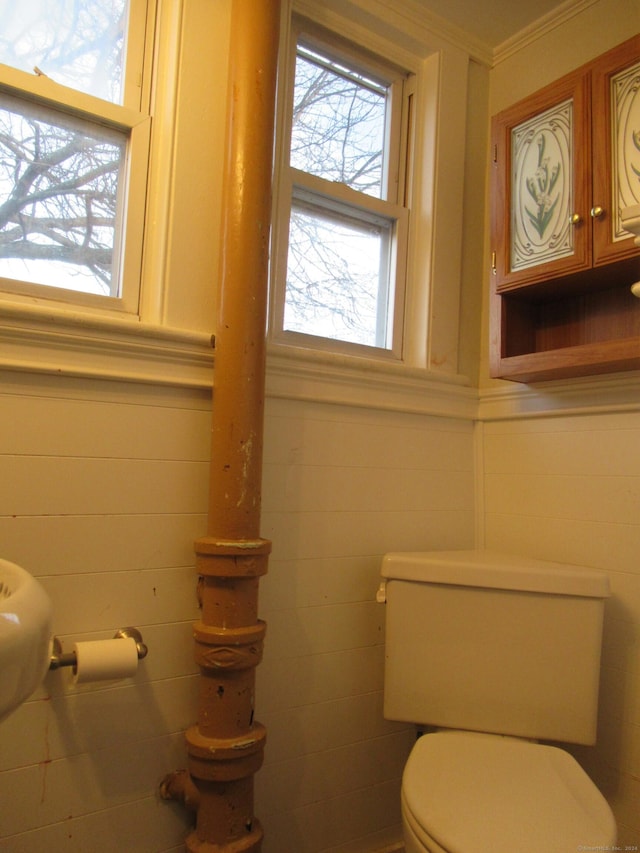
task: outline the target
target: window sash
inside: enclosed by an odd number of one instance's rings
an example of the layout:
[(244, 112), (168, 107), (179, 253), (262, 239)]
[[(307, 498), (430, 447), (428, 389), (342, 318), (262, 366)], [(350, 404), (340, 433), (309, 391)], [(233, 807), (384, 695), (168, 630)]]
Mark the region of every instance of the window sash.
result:
[[(355, 243), (363, 240), (370, 244), (364, 248), (370, 250), (372, 240), (378, 247), (376, 264), (372, 264), (372, 277), (361, 282), (361, 290), (357, 300), (369, 319), (365, 328), (353, 323), (349, 332), (349, 322), (339, 322), (340, 316), (350, 302), (356, 301), (356, 295), (343, 290), (340, 300), (327, 300), (327, 309), (320, 308), (315, 311), (316, 319), (299, 322), (297, 330), (286, 321), (287, 314), (296, 314), (295, 302), (290, 297), (289, 285), (293, 275), (289, 265), (287, 274), (284, 332), (305, 331), (308, 336), (323, 337), (343, 343), (360, 344), (385, 350), (391, 349), (394, 311), (393, 299), (394, 283), (391, 265), (392, 247), (395, 239), (396, 221), (364, 210), (338, 204), (332, 199), (308, 193), (294, 186), (291, 211), (303, 217), (307, 216), (317, 224), (321, 236), (323, 227), (331, 238), (331, 232), (341, 228), (355, 251)], [(319, 322), (318, 315), (324, 315), (327, 333), (317, 334), (312, 327)], [(351, 276), (357, 276), (357, 259), (352, 257), (349, 272)], [(331, 261), (322, 259), (327, 270), (332, 270)], [(302, 257), (302, 265), (312, 265), (308, 258)], [(338, 252), (338, 262), (345, 257)], [(328, 328), (330, 320), (335, 334)], [(305, 309), (313, 312), (313, 305)], [(289, 248), (289, 261), (293, 257)], [(360, 277), (367, 274), (361, 270)], [(352, 317), (356, 315), (355, 304)]]
[[(270, 338), (276, 342), (313, 347), (317, 349), (396, 359), (402, 358), (402, 335), (404, 320), (405, 286), (409, 215), (407, 208), (355, 191), (345, 185), (337, 184), (292, 168), (288, 172), (282, 190), (286, 197), (286, 208), (280, 209), (279, 234), (284, 237), (278, 265), (274, 267), (274, 276), (270, 315)], [(320, 211), (330, 219), (358, 222), (364, 226), (373, 225), (385, 230), (388, 236), (381, 258), (380, 281), (385, 274), (385, 283), (378, 289), (378, 309), (376, 325), (376, 345), (367, 345), (285, 329), (285, 320), (289, 230), (291, 210), (296, 204)], [(381, 316), (382, 307), (386, 308), (386, 317)]]
[(119, 296), (98, 295), (46, 285), (33, 284), (12, 279), (0, 278), (0, 297), (19, 300), (35, 297), (58, 300), (87, 308), (134, 314), (139, 312), (145, 205), (151, 129), (149, 110), (150, 89), (148, 72), (152, 58), (149, 48), (153, 34), (152, 22), (155, 16), (155, 0), (130, 0), (130, 9), (124, 78), (124, 106), (106, 101), (59, 84), (43, 75), (29, 74), (16, 68), (0, 64), (0, 91), (25, 105), (25, 112), (31, 112), (38, 107), (58, 113), (63, 121), (65, 116), (113, 130), (126, 137), (126, 150), (121, 169), (119, 196), (118, 224), (113, 252), (114, 268), (119, 276)]
[[(408, 240), (408, 210), (403, 205), (406, 199), (405, 184), (407, 165), (403, 153), (407, 151), (410, 91), (405, 91), (401, 74), (366, 56), (361, 61), (359, 51), (344, 47), (336, 36), (321, 37), (294, 21), (288, 65), (286, 112), (281, 118), (283, 152), (278, 182), (279, 186), (276, 202), (269, 337), (273, 342), (304, 346), (322, 350), (398, 360), (402, 359), (402, 334), (404, 323), (405, 281)], [(363, 345), (284, 329), (286, 299), (288, 250), (291, 205), (301, 201), (338, 216), (347, 215), (364, 223), (379, 220), (390, 233), (389, 250), (383, 256), (389, 272), (387, 283), (379, 291), (379, 309), (384, 304), (388, 306), (387, 335), (382, 334), (380, 322), (377, 331), (378, 346)], [(383, 162), (383, 182), (381, 198), (356, 191), (338, 182), (327, 181), (289, 165), (294, 80), (298, 44), (314, 52), (326, 54), (340, 64), (371, 80), (384, 82), (388, 91)], [(389, 291), (393, 289), (393, 299), (389, 300)]]

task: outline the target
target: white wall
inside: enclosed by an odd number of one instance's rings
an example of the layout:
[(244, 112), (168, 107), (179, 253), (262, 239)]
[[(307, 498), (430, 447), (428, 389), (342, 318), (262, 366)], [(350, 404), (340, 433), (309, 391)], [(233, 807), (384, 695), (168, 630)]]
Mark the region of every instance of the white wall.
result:
[[(640, 415), (638, 374), (546, 384), (530, 388), (489, 380), (485, 361), (489, 334), (484, 319), (481, 416), (485, 422), (478, 432), (479, 459), (483, 473), (477, 502), (484, 508), (484, 526), (478, 532), (486, 546), (551, 560), (581, 564), (605, 570), (611, 579), (612, 597), (606, 606), (601, 698), (597, 747), (573, 750), (613, 806), (619, 827), (619, 844), (640, 845), (640, 633), (640, 517)], [(580, 12), (504, 58), (491, 72), (491, 112), (498, 111), (621, 42), (640, 30), (640, 9), (634, 0), (604, 0), (586, 5)], [(489, 284), (485, 280), (485, 306)]]
[[(179, 0), (162, 4), (159, 75), (153, 117), (154, 142), (141, 322), (101, 324), (101, 318), (70, 317), (60, 306), (28, 305), (13, 315), (6, 300), (0, 307), (0, 554), (28, 568), (49, 590), (55, 610), (55, 631), (63, 641), (110, 637), (118, 627), (140, 627), (150, 650), (134, 681), (72, 688), (68, 672), (49, 673), (42, 688), (0, 727), (0, 850), (12, 853), (35, 850), (152, 853), (181, 849), (191, 819), (179, 804), (159, 801), (158, 786), (165, 774), (186, 765), (183, 731), (195, 721), (198, 677), (192, 660), (191, 624), (197, 617), (193, 540), (204, 534), (207, 497), (212, 365), (209, 335), (214, 332), (225, 114), (226, 68), (230, 0)], [(441, 146), (442, 180), (415, 203), (417, 233), (427, 234), (436, 217), (441, 231), (433, 252), (428, 239), (417, 242), (416, 278), (436, 268), (440, 299), (420, 301), (445, 378), (430, 384), (394, 365), (381, 375), (367, 367), (345, 380), (345, 365), (316, 365), (313, 380), (295, 375), (308, 399), (328, 380), (344, 394), (341, 404), (288, 400), (291, 367), (273, 369), (266, 425), (263, 535), (274, 540), (270, 571), (261, 585), (261, 616), (268, 621), (265, 660), (259, 668), (256, 713), (268, 730), (265, 765), (256, 778), (256, 812), (265, 827), (264, 853), (368, 853), (399, 841), (399, 779), (413, 733), (382, 719), (383, 606), (375, 602), (381, 554), (392, 548), (471, 545), (473, 537), (473, 432), (469, 418), (476, 394), (455, 375), (466, 103), (461, 98), (435, 96), (465, 85), (466, 53), (443, 46), (423, 24), (404, 45), (408, 23), (399, 16), (395, 29), (379, 21), (373, 47), (395, 38), (393, 60), (424, 72), (421, 96), (433, 121), (420, 136), (421, 170), (427, 184), (439, 134), (452, 127), (453, 141)], [(340, 19), (345, 3), (311, 3), (329, 25)], [(357, 38), (364, 29), (356, 14), (347, 34)]]
[[(473, 434), (471, 414), (453, 416), (445, 390), (414, 388), (416, 412), (429, 398), (440, 414), (411, 414), (369, 406), (310, 402), (273, 394), (267, 403), (262, 535), (274, 540), (269, 573), (261, 582), (260, 614), (268, 623), (264, 661), (257, 671), (257, 716), (268, 729), (265, 765), (256, 777), (256, 812), (266, 829), (265, 853), (370, 853), (398, 839), (399, 776), (411, 733), (381, 717), (383, 636), (381, 607), (374, 602), (381, 553), (391, 549), (471, 546), (476, 518), (487, 544), (547, 558), (583, 562), (609, 570), (615, 595), (607, 610), (604, 681), (599, 746), (578, 754), (615, 807), (623, 843), (639, 843), (640, 740), (638, 736), (640, 587), (638, 569), (638, 429), (637, 386), (620, 387), (615, 411), (574, 410), (559, 417), (550, 414), (569, 389), (528, 391), (523, 405), (514, 386), (489, 382), (483, 366), (481, 411), (487, 423)], [(42, 689), (0, 728), (0, 852), (31, 853), (35, 850), (152, 853), (182, 849), (190, 820), (179, 805), (159, 801), (156, 787), (165, 774), (186, 764), (182, 731), (195, 721), (197, 675), (192, 660), (191, 622), (197, 617), (192, 544), (205, 526), (210, 393), (206, 390), (2, 370), (0, 382), (0, 554), (24, 565), (43, 581), (54, 601), (57, 633), (65, 640), (105, 637), (126, 623), (140, 626), (151, 651), (132, 682), (74, 689), (65, 684), (65, 673), (50, 673)], [(632, 0), (600, 0), (557, 30), (502, 61), (491, 76), (491, 109), (498, 109), (626, 37)], [(164, 311), (171, 324), (209, 331), (218, 246), (209, 229), (190, 229), (192, 179), (188, 171), (175, 183), (165, 273), (173, 282)], [(198, 56), (205, 56), (214, 82), (222, 83), (228, 2), (187, 0), (184, 25), (192, 34), (216, 33), (221, 50), (184, 51), (185, 85), (179, 96), (179, 131), (173, 156), (198, 162), (203, 147), (189, 144), (192, 123), (205, 120), (219, 152), (222, 107), (216, 98), (202, 117), (193, 105)], [(473, 216), (464, 223), (463, 287), (463, 366), (471, 376), (477, 360), (476, 228)], [(486, 103), (486, 71), (477, 65), (471, 80), (470, 133), (478, 129), (478, 95)], [(596, 407), (608, 382), (580, 384), (582, 399)], [(464, 186), (468, 205), (478, 206), (477, 180)], [(480, 170), (485, 141), (468, 139)], [(408, 388), (398, 377), (397, 388), (406, 411)], [(188, 242), (194, 234), (202, 251), (193, 257)]]
[(261, 611), (268, 624), (265, 657), (257, 673), (257, 714), (268, 730), (265, 766), (257, 776), (257, 811), (267, 830), (263, 853), (314, 853), (318, 851), (372, 851), (400, 838), (399, 797), (401, 771), (415, 736), (411, 728), (383, 721), (382, 710), (384, 606), (375, 602), (382, 554), (391, 550), (472, 546), (473, 538), (473, 451), (471, 423), (457, 420), (271, 399), (267, 409), (263, 534), (274, 541), (269, 573), (261, 583)]
[(638, 844), (640, 837), (640, 639), (638, 628), (640, 620), (640, 520), (638, 510), (640, 506), (640, 413), (578, 414), (553, 418), (517, 419), (485, 423), (483, 445), (485, 525), (485, 546), (549, 560), (589, 566), (607, 571), (613, 595), (606, 605), (598, 738), (597, 747), (576, 749), (575, 754), (609, 800), (618, 821), (620, 844)]
[[(197, 684), (192, 657), (191, 623), (197, 618), (192, 542), (204, 532), (208, 481), (209, 395), (205, 393), (4, 373), (0, 394), (0, 533), (3, 557), (20, 563), (41, 580), (54, 602), (55, 633), (65, 641), (110, 637), (117, 628), (131, 624), (140, 626), (150, 651), (133, 681), (73, 688), (65, 671), (49, 673), (42, 688), (0, 727), (0, 851), (52, 850), (149, 853), (181, 848), (189, 820), (179, 805), (160, 801), (156, 790), (165, 774), (186, 764), (182, 731), (195, 721)], [(261, 584), (261, 615), (268, 623), (265, 659), (258, 669), (257, 716), (269, 730), (265, 765), (256, 778), (256, 812), (266, 828), (265, 853), (374, 850), (399, 838), (399, 780), (413, 732), (382, 719), (383, 607), (375, 602), (381, 554), (389, 549), (470, 546), (473, 534), (473, 452), (470, 422), (271, 399), (267, 409), (263, 535), (274, 540), (270, 571)]]
[(0, 544), (2, 556), (23, 566), (42, 581), (54, 604), (54, 632), (67, 645), (74, 640), (111, 638), (119, 627), (139, 626), (150, 651), (133, 680), (72, 687), (69, 669), (49, 673), (37, 694), (0, 725), (0, 849), (14, 853), (39, 850), (162, 851), (182, 844), (188, 822), (181, 810), (158, 800), (157, 787), (164, 774), (184, 765), (183, 730), (194, 721), (197, 678), (192, 660), (191, 622), (197, 617), (192, 542), (204, 529), (208, 479), (209, 395), (114, 383), (59, 379), (4, 372), (0, 386)]

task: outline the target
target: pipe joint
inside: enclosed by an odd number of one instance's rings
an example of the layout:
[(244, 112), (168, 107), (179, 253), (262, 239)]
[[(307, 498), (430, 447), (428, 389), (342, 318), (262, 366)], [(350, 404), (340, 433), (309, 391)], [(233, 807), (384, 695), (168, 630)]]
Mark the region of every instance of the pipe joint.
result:
[(195, 812), (198, 810), (200, 802), (200, 794), (187, 769), (182, 769), (167, 775), (161, 783), (159, 791), (162, 799), (167, 800), (172, 800), (180, 802), (189, 810)]
[(208, 537), (197, 540), (195, 544), (196, 562), (196, 572), (205, 577), (259, 577), (267, 573), (268, 565), (268, 556), (271, 550), (271, 541), (262, 539), (250, 540), (221, 540)]
[(196, 540), (195, 545), (196, 554), (227, 555), (270, 554), (272, 545), (271, 541), (260, 537), (258, 538), (227, 539), (210, 536), (205, 536)]
[(187, 853), (260, 853), (262, 848), (263, 830), (258, 820), (254, 819), (247, 824), (246, 835), (220, 844), (202, 838), (195, 832), (188, 836), (186, 840), (186, 847)]
[(251, 776), (262, 766), (266, 736), (266, 728), (257, 721), (248, 733), (232, 738), (206, 737), (196, 725), (188, 729), (186, 733), (187, 750), (189, 761), (189, 772), (197, 779), (210, 782), (227, 782), (241, 780)]
[(206, 670), (218, 671), (223, 670), (242, 670), (256, 667), (262, 659), (264, 638), (267, 624), (259, 619), (258, 624), (245, 628), (221, 628), (208, 625), (201, 622), (195, 623), (193, 627), (195, 646), (194, 658), (197, 665)]

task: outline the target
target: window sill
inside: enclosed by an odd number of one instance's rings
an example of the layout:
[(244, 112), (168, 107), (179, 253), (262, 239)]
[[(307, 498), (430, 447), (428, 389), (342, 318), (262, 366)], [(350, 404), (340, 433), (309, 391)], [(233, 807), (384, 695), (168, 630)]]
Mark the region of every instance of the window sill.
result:
[(0, 368), (20, 371), (207, 389), (213, 385), (213, 352), (210, 336), (202, 333), (145, 324), (131, 317), (115, 318), (48, 307), (2, 302), (0, 306)]
[(436, 374), (420, 368), (410, 367), (401, 363), (313, 351), (270, 343), (267, 352), (266, 396), (270, 397), (448, 417), (474, 419), (477, 415), (477, 391), (464, 376)]

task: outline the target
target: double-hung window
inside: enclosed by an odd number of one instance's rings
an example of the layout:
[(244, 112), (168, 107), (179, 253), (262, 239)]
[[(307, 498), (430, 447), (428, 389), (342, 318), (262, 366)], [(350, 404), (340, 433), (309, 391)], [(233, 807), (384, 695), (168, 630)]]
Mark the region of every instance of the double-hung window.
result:
[(144, 71), (145, 46), (152, 32), (153, 2), (145, 0), (0, 0), (0, 292), (19, 298), (43, 298), (137, 313), (150, 127), (149, 98)]
[(320, 349), (400, 358), (404, 308), (404, 284), (407, 248), (408, 214), (406, 194), (410, 108), (410, 77), (395, 68), (339, 40), (300, 26), (295, 32), (295, 57), (291, 57), (283, 167), (280, 174), (270, 326), (273, 341)]

